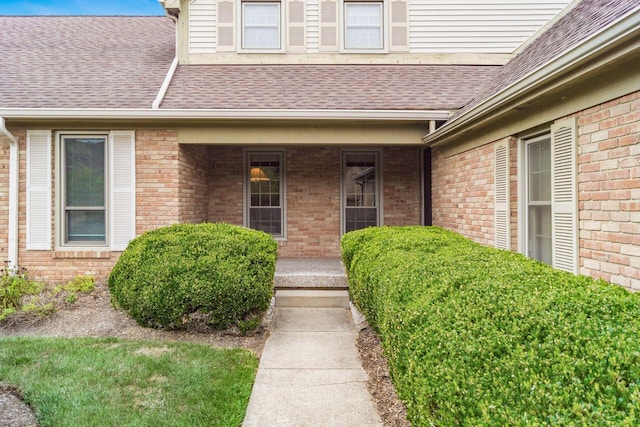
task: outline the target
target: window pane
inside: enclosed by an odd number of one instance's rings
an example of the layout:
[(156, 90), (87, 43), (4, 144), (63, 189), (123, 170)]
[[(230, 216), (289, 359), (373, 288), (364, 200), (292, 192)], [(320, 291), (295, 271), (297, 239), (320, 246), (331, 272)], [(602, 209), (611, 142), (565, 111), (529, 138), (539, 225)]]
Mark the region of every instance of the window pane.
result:
[(529, 172), (528, 188), (529, 202), (551, 201), (551, 162), (550, 139), (545, 139), (540, 141), (528, 144), (528, 174)]
[(552, 247), (551, 214), (551, 206), (529, 206), (528, 213), (528, 220), (529, 228), (528, 232), (529, 242), (529, 251), (528, 255), (533, 258), (550, 265), (552, 264)]
[(380, 49), (383, 47), (382, 38), (382, 3), (345, 3), (345, 48), (350, 49)]
[(280, 3), (243, 3), (243, 40), (242, 47), (246, 49), (280, 49)]
[(76, 210), (66, 212), (67, 233), (66, 238), (66, 242), (80, 242), (84, 241), (97, 242), (106, 242), (105, 231), (105, 211), (88, 211)]
[(344, 155), (343, 177), (344, 193), (344, 231), (347, 232), (359, 229), (378, 225), (377, 191), (376, 176), (376, 155), (372, 153), (354, 153)]
[(64, 138), (66, 193), (66, 207), (105, 207), (105, 138), (100, 138)]
[(281, 154), (277, 153), (251, 153), (249, 156), (249, 179), (250, 183), (249, 206), (249, 227), (255, 229), (267, 232), (277, 236), (283, 234), (283, 210), (280, 204), (282, 199), (281, 188)]

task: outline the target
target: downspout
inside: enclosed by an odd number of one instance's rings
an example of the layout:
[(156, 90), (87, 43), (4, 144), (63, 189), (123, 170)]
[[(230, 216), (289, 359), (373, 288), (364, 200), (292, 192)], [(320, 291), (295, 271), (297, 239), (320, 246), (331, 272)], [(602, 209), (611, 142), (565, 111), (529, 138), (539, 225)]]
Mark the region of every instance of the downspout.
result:
[(177, 17), (172, 15), (167, 12), (167, 16), (174, 21), (176, 28), (175, 56), (166, 75), (164, 80), (154, 101), (152, 104), (152, 109), (159, 109), (162, 102), (172, 80), (176, 70), (179, 63), (178, 56), (178, 21)]
[(0, 116), (0, 132), (4, 134), (9, 140), (10, 151), (9, 154), (9, 204), (8, 235), (8, 263), (7, 267), (10, 274), (15, 274), (18, 270), (18, 239), (19, 231), (18, 222), (19, 208), (18, 204), (19, 192), (19, 143), (17, 138), (6, 128), (5, 118)]

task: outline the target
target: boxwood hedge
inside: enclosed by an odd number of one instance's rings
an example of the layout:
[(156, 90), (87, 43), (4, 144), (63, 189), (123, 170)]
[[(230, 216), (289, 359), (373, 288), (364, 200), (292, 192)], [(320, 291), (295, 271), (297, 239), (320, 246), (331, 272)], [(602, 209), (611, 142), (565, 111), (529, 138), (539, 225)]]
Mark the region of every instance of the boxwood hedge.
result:
[(265, 233), (226, 224), (203, 223), (199, 224), (181, 224), (150, 231), (132, 240), (117, 262), (109, 276), (108, 283), (113, 302), (125, 310), (141, 325), (175, 330), (184, 326), (194, 314), (204, 318), (208, 324), (217, 329), (223, 329), (235, 326), (256, 325), (256, 320), (269, 305), (272, 294), (277, 245), (273, 238)]
[(640, 418), (640, 295), (631, 293), (621, 287), (559, 271), (518, 254), (482, 246), (452, 232), (431, 227), (361, 229), (344, 235), (342, 241), (343, 258), (349, 275), (351, 297), (380, 335), (398, 393), (407, 406), (408, 416), (414, 425), (599, 425), (639, 425)]

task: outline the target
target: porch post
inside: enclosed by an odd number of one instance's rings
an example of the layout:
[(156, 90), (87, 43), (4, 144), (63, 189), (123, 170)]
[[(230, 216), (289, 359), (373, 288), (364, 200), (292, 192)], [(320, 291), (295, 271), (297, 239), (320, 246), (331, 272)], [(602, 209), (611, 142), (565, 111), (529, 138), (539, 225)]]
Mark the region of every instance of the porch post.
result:
[(431, 162), (431, 148), (426, 146), (423, 150), (423, 224), (427, 226), (432, 226), (432, 186), (431, 171), (432, 167)]

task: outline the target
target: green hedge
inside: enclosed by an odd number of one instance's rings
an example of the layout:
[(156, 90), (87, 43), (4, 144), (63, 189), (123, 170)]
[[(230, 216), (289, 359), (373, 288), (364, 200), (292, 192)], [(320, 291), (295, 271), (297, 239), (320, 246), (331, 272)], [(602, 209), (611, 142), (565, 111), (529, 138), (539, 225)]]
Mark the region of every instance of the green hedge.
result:
[(408, 416), (414, 425), (469, 425), (639, 425), (640, 419), (640, 296), (617, 286), (559, 271), (515, 253), (485, 247), (446, 230), (429, 227), (403, 227), (399, 228), (371, 228), (346, 234), (342, 240), (343, 258), (349, 274), (351, 297), (380, 335), (398, 393), (407, 406)]
[(188, 322), (189, 316), (196, 313), (214, 328), (223, 329), (238, 325), (242, 330), (256, 325), (262, 312), (268, 307), (272, 295), (277, 245), (273, 238), (265, 233), (226, 224), (198, 224), (181, 224), (150, 231), (131, 241), (112, 270), (108, 282), (112, 300), (125, 310), (141, 325), (169, 329), (181, 328)]

